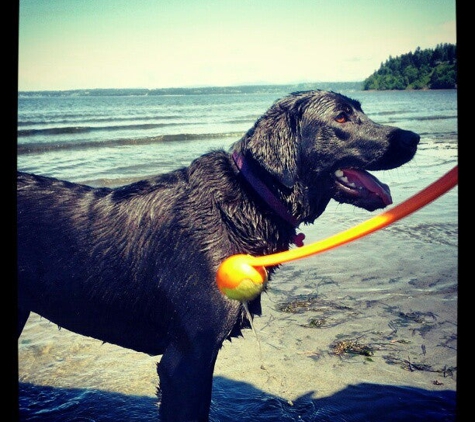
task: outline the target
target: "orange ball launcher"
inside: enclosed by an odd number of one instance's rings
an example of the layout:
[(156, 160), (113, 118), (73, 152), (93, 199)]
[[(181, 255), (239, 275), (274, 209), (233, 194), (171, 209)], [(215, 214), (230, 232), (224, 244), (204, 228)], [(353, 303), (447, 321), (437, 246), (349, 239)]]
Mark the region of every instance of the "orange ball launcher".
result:
[(229, 257), (219, 267), (216, 275), (216, 279), (219, 290), (229, 298), (241, 301), (248, 301), (258, 296), (262, 291), (268, 280), (267, 272), (265, 267), (277, 265), (291, 261), (308, 257), (337, 247), (355, 240), (381, 229), (407, 216), (433, 201), (457, 185), (458, 181), (458, 166), (455, 167), (439, 179), (418, 193), (391, 209), (356, 226), (325, 239), (306, 246), (282, 252), (259, 257), (255, 257), (250, 255), (240, 254)]

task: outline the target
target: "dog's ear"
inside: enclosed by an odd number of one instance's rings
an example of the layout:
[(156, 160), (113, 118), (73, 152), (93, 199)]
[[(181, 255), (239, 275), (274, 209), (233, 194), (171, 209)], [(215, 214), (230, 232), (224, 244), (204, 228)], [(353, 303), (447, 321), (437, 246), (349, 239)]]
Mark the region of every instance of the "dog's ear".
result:
[(255, 161), (283, 185), (291, 189), (295, 183), (298, 175), (299, 149), (299, 131), (302, 107), (300, 107), (294, 99), (285, 99), (287, 100), (277, 102), (259, 119), (251, 130), (245, 135), (243, 148), (245, 156), (249, 154)]

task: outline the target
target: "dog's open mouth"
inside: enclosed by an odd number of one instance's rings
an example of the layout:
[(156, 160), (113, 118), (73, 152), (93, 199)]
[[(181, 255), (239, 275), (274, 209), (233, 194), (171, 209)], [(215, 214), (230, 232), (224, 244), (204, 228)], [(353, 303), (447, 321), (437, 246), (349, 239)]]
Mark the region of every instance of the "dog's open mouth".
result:
[(336, 189), (334, 199), (340, 202), (353, 204), (369, 211), (373, 211), (379, 208), (383, 208), (393, 203), (389, 187), (380, 181), (374, 176), (364, 170), (352, 169), (337, 169), (334, 174)]

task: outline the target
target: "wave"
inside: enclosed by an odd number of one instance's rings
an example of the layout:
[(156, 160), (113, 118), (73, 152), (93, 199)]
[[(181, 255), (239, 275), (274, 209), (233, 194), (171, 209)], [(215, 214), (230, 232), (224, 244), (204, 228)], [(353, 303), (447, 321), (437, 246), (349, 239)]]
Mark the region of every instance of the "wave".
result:
[(420, 131), (419, 134), (422, 138), (426, 138), (430, 139), (435, 142), (440, 142), (457, 143), (458, 141), (458, 133), (455, 131), (436, 132), (434, 131)]
[[(138, 116), (128, 117), (121, 116), (119, 117), (98, 117), (95, 115), (88, 116), (83, 114), (62, 114), (61, 119), (48, 121), (51, 124), (70, 124), (74, 122), (89, 123), (109, 123), (124, 121), (150, 121), (150, 116), (136, 117)], [(34, 126), (40, 124), (39, 119), (42, 117), (37, 117), (37, 119), (29, 120), (18, 120), (18, 127), (30, 126)], [(183, 116), (179, 114), (174, 114), (170, 115), (160, 115), (160, 120), (181, 119)]]
[(74, 134), (80, 134), (98, 131), (107, 131), (130, 130), (143, 130), (182, 125), (191, 125), (196, 123), (190, 123), (178, 122), (176, 123), (154, 123), (138, 124), (124, 125), (102, 126), (74, 126), (54, 127), (38, 129), (28, 129), (18, 130), (17, 135), (19, 137), (24, 137), (40, 135), (51, 135)]
[(128, 138), (104, 141), (58, 142), (44, 142), (17, 144), (17, 154), (31, 154), (59, 150), (75, 150), (93, 148), (104, 148), (117, 146), (134, 145), (144, 145), (156, 143), (171, 142), (191, 141), (224, 138), (238, 138), (243, 136), (244, 132), (228, 132), (224, 133), (209, 133), (187, 134), (187, 133), (163, 135), (140, 138)]
[(453, 119), (457, 119), (457, 115), (434, 115), (432, 116), (419, 116), (414, 118), (413, 120), (427, 121), (438, 120)]
[[(410, 111), (406, 111), (405, 110), (403, 114), (400, 110), (393, 110), (389, 111), (383, 111), (371, 113), (372, 116), (397, 116), (399, 121), (402, 117), (406, 120), (416, 120), (425, 121), (453, 119), (457, 119), (457, 113), (451, 114), (441, 114), (437, 115), (433, 114), (427, 115), (421, 115), (419, 110)], [(411, 115), (413, 116), (406, 116)], [(430, 111), (427, 112), (430, 113)]]

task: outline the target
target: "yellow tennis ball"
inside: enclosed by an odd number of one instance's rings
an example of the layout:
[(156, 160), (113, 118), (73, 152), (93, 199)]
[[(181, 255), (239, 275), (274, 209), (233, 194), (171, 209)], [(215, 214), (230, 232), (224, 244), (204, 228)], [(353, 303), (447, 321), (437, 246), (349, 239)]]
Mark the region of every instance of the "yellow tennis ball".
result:
[(250, 301), (259, 295), (263, 290), (268, 280), (267, 272), (265, 268), (260, 266), (255, 267), (251, 265), (251, 257), (247, 255), (239, 254), (228, 258), (219, 266), (216, 276), (217, 285), (220, 291), (229, 298), (241, 301)]

